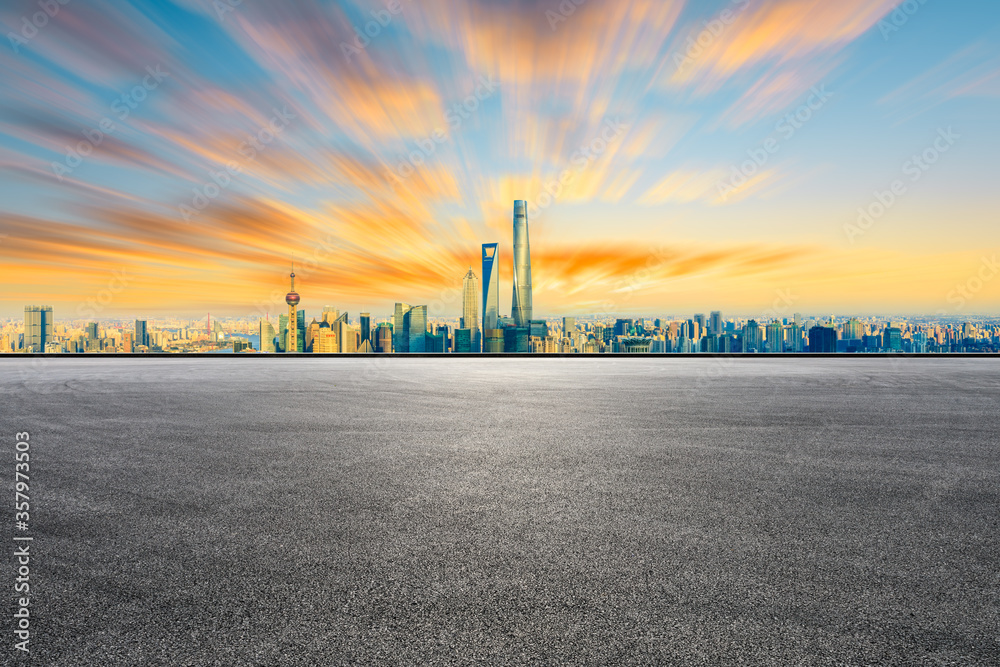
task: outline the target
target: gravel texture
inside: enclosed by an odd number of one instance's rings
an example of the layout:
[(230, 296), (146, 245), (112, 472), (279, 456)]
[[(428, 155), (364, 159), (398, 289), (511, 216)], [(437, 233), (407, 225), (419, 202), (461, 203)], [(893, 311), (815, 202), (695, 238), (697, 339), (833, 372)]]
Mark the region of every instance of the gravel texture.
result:
[[(51, 665), (603, 664), (998, 665), (1000, 649), (1000, 361), (988, 359), (527, 359), (262, 359), (244, 358), (3, 360), (0, 364), (0, 432), (5, 522), (13, 526), (14, 433), (31, 433), (32, 663)], [(0, 662), (16, 662), (9, 613)], [(6, 558), (5, 581), (13, 581), (13, 559)]]

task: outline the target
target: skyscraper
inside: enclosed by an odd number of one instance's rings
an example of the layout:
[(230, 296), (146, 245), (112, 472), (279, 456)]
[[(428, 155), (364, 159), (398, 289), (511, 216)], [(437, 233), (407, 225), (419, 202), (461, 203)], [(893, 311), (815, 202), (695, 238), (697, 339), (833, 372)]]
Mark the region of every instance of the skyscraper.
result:
[(275, 350), (274, 340), (275, 332), (273, 325), (266, 319), (260, 321), (259, 330), (259, 334), (260, 340), (259, 344), (260, 352), (264, 353), (267, 352), (273, 353)]
[(144, 346), (149, 347), (150, 342), (148, 332), (148, 325), (146, 320), (135, 320), (134, 331), (134, 340), (136, 346)]
[(498, 328), (499, 312), (499, 278), (498, 253), (499, 243), (482, 244), (483, 306), (483, 323), (481, 328), (483, 332)]
[(828, 327), (814, 326), (809, 331), (809, 353), (835, 353), (837, 350), (837, 330), (832, 327)]
[(371, 329), (370, 322), (371, 320), (370, 313), (360, 313), (359, 317), (360, 323), (360, 342), (362, 345), (364, 341), (370, 341), (371, 337)]
[(409, 347), (408, 351), (411, 353), (422, 353), (427, 351), (426, 345), (427, 341), (427, 305), (415, 306), (409, 311), (409, 329), (408, 333), (409, 341)]
[(25, 306), (24, 341), (24, 351), (29, 352), (44, 353), (46, 344), (52, 339), (53, 316), (51, 306)]
[(376, 334), (375, 338), (376, 342), (375, 348), (377, 352), (384, 353), (389, 353), (393, 352), (393, 325), (387, 323), (379, 323), (376, 330)]
[(777, 320), (773, 320), (767, 327), (767, 338), (766, 345), (768, 353), (784, 353), (784, 342), (785, 334), (783, 324)]
[(711, 311), (710, 317), (709, 332), (712, 334), (717, 336), (722, 334), (722, 319), (720, 311)]
[(742, 350), (744, 353), (757, 352), (761, 352), (763, 348), (762, 333), (762, 329), (758, 323), (754, 320), (749, 320), (743, 329), (743, 343)]
[(394, 353), (404, 353), (409, 352), (409, 334), (411, 305), (404, 303), (396, 303), (395, 307), (392, 334), (392, 345)]
[(295, 287), (294, 282), (295, 276), (294, 271), (290, 274), (291, 284), (290, 292), (286, 296), (286, 302), (289, 306), (288, 325), (288, 335), (285, 344), (285, 352), (297, 352), (301, 351), (298, 344), (299, 337), (297, 307), (300, 302), (300, 297), (295, 291)]
[(577, 331), (574, 317), (563, 317), (563, 336), (569, 338), (576, 334)]
[(515, 321), (516, 326), (521, 327), (528, 326), (533, 314), (532, 301), (532, 290), (528, 225), (527, 212), (527, 201), (517, 199), (514, 203), (513, 232), (514, 236), (513, 282), (511, 316)]
[(476, 352), (481, 351), (481, 343), (479, 323), (478, 288), (478, 279), (470, 267), (463, 281), (463, 314), (461, 318), (461, 328), (470, 330), (471, 340), (471, 351)]

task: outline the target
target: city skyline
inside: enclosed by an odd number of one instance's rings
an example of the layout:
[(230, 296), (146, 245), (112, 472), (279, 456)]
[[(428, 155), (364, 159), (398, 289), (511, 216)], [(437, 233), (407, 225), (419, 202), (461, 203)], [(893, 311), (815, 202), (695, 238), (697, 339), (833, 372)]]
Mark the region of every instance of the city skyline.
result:
[[(19, 317), (24, 304), (50, 304), (62, 313), (74, 312), (114, 289), (102, 316), (246, 312), (287, 286), (275, 276), (292, 259), (312, 295), (355, 311), (398, 298), (430, 303), (455, 286), (455, 269), (478, 264), (477, 249), (485, 240), (502, 239), (501, 254), (515, 252), (508, 239), (510, 201), (524, 199), (532, 227), (532, 303), (535, 313), (584, 315), (613, 302), (622, 314), (715, 307), (748, 314), (763, 309), (783, 290), (817, 310), (862, 313), (1000, 312), (991, 162), (1000, 148), (1000, 6), (980, 0), (963, 3), (793, 0), (607, 3), (512, 2), (422, 3), (320, 2), (287, 6), (142, 0), (66, 4), (40, 28), (31, 24), (38, 3), (7, 3), (0, 11), (8, 45), (0, 51), (0, 79), (8, 95), (0, 123), (0, 255), (0, 317)], [(500, 284), (512, 284), (512, 264), (499, 265)]]

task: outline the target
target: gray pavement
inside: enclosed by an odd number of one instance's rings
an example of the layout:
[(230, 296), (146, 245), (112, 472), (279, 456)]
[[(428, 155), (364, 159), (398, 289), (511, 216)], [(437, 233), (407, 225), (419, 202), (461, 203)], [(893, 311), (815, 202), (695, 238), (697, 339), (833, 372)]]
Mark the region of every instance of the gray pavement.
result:
[[(13, 527), (14, 434), (31, 433), (32, 665), (607, 664), (998, 665), (1000, 657), (1000, 361), (849, 359), (373, 359), (313, 360), (210, 359), (160, 360), (56, 359), (0, 363), (0, 474), (4, 481), (3, 521)], [(18, 662), (8, 613), (0, 662)], [(3, 587), (13, 586), (13, 560), (5, 557)]]

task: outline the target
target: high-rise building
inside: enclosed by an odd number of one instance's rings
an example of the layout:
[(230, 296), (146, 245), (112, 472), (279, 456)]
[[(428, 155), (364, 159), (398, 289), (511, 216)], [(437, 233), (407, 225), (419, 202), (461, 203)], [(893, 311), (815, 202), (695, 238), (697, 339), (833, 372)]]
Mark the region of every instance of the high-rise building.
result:
[(409, 343), (408, 353), (421, 353), (426, 351), (427, 337), (427, 305), (415, 306), (409, 311), (409, 329), (408, 333)]
[(517, 199), (514, 203), (513, 230), (514, 247), (513, 268), (513, 281), (511, 314), (518, 327), (528, 326), (533, 316), (532, 299), (532, 288), (527, 210), (527, 201)]
[(722, 317), (720, 311), (712, 311), (710, 315), (709, 333), (716, 336), (720, 336), (723, 333), (722, 328)]
[(530, 350), (530, 327), (525, 326), (521, 327), (508, 327), (503, 330), (504, 336), (504, 347), (503, 351), (507, 353), (528, 353)]
[(833, 327), (814, 326), (809, 331), (809, 353), (835, 353), (837, 350), (837, 330)]
[(481, 343), (479, 321), (478, 290), (478, 279), (470, 267), (463, 280), (463, 313), (461, 319), (460, 327), (471, 331), (471, 351), (476, 352), (481, 351)]
[(328, 354), (332, 354), (340, 352), (337, 333), (329, 322), (324, 321), (319, 323), (319, 328), (313, 343), (313, 353)]
[(405, 353), (409, 352), (409, 336), (411, 305), (404, 303), (396, 303), (395, 306), (392, 334), (393, 353)]
[(842, 325), (843, 334), (843, 338), (847, 340), (861, 340), (863, 333), (863, 328), (861, 323), (857, 318), (853, 318)]
[(371, 320), (370, 313), (360, 313), (359, 317), (360, 325), (360, 341), (362, 342), (371, 340), (371, 327), (370, 322)]
[(504, 353), (504, 330), (497, 328), (495, 329), (486, 329), (484, 332), (484, 352), (489, 353)]
[(135, 320), (134, 329), (134, 340), (136, 346), (144, 346), (149, 347), (150, 343), (148, 331), (148, 324), (146, 320)]
[(800, 353), (804, 351), (804, 345), (802, 327), (798, 324), (793, 323), (788, 329), (787, 336), (791, 352)]
[(46, 344), (52, 340), (53, 316), (52, 306), (25, 306), (24, 341), (24, 351), (31, 353), (44, 353)]
[(742, 350), (744, 353), (755, 352), (760, 352), (763, 350), (762, 329), (758, 323), (754, 320), (749, 320), (743, 329), (743, 345)]
[(314, 319), (305, 329), (305, 335), (303, 352), (312, 352), (314, 347), (320, 324), (320, 323)]
[(890, 327), (885, 330), (883, 346), (887, 351), (894, 352), (898, 352), (902, 351), (902, 333), (900, 328), (896, 327)]
[(283, 314), (279, 316), (278, 335), (278, 340), (276, 352), (282, 352), (280, 353), (288, 352), (288, 314)]
[(704, 314), (694, 314), (694, 322), (698, 324), (698, 337), (705, 334), (706, 328), (706, 319)]
[(393, 352), (393, 325), (387, 322), (378, 323), (375, 348), (378, 353), (389, 353)]
[(468, 353), (472, 352), (472, 333), (470, 329), (461, 328), (454, 331), (454, 353)]
[(296, 316), (297, 320), (296, 331), (296, 350), (299, 352), (306, 352), (305, 340), (306, 330), (307, 329), (305, 320), (306, 314), (304, 310), (298, 310)]
[(563, 336), (567, 338), (572, 338), (577, 332), (575, 318), (571, 317), (563, 317)]
[(275, 348), (274, 341), (275, 333), (273, 325), (267, 320), (260, 320), (259, 329), (259, 334), (260, 340), (259, 344), (260, 352), (265, 353), (271, 353), (275, 352)]
[(483, 321), (481, 329), (485, 338), (485, 331), (499, 328), (498, 322), (500, 317), (499, 308), (499, 267), (498, 263), (499, 257), (499, 243), (482, 244), (483, 310)]
[(297, 308), (300, 302), (300, 296), (295, 291), (295, 287), (294, 282), (295, 276), (294, 271), (290, 274), (291, 284), (290, 292), (286, 296), (286, 302), (289, 308), (288, 318), (289, 326), (285, 348), (285, 352), (299, 352), (303, 350), (299, 348), (299, 318), (297, 312)]
[(784, 325), (779, 321), (774, 319), (767, 327), (767, 351), (770, 353), (784, 353)]

